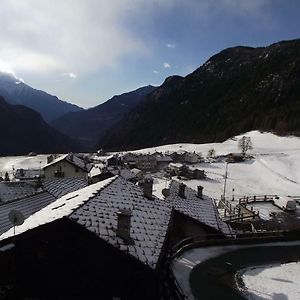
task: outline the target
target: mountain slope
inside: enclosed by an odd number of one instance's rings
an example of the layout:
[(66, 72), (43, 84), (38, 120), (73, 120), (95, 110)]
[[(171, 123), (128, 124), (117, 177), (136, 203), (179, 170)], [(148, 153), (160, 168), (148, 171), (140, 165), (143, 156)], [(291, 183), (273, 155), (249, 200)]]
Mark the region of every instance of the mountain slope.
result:
[(222, 141), (237, 134), (255, 129), (274, 131), (278, 133), (300, 133), (300, 40), (293, 40), (277, 43), (264, 48), (237, 47), (226, 49), (211, 58), (202, 66), (184, 78), (173, 77), (168, 79), (122, 120), (110, 129), (100, 141), (98, 146), (113, 149), (138, 148), (171, 143), (184, 142), (205, 142)]
[(27, 85), (11, 74), (0, 72), (0, 94), (5, 97), (6, 101), (11, 104), (17, 104), (26, 106), (40, 113), (43, 117), (46, 122), (49, 122), (69, 112), (73, 112), (82, 110), (82, 108), (70, 103), (62, 101), (55, 96), (53, 96), (43, 91), (35, 89)]
[(31, 109), (20, 105), (11, 105), (6, 102), (2, 96), (0, 96), (0, 142), (1, 140), (0, 149), (0, 155), (22, 155), (27, 154), (32, 151), (39, 153), (45, 153), (62, 152), (75, 151), (79, 149), (79, 145), (74, 141), (54, 129), (47, 124), (38, 113)]
[(56, 120), (51, 123), (53, 127), (67, 135), (79, 139), (88, 145), (94, 146), (100, 137), (104, 134), (105, 130), (117, 122), (134, 107), (143, 100), (145, 96), (152, 92), (155, 88), (152, 86), (145, 86), (134, 91), (115, 96), (104, 103), (92, 108), (74, 113), (67, 114)]

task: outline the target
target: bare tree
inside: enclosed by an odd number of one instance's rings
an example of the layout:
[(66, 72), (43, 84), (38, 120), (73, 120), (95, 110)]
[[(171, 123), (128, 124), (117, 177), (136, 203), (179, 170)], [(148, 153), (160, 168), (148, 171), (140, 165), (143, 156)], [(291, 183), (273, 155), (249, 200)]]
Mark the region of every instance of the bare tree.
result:
[(252, 142), (250, 137), (244, 136), (238, 140), (238, 146), (241, 150), (244, 155), (246, 155), (246, 152), (249, 150), (253, 149), (253, 147)]
[(207, 158), (210, 159), (215, 157), (216, 153), (215, 149), (213, 148), (212, 148), (208, 150), (207, 154)]

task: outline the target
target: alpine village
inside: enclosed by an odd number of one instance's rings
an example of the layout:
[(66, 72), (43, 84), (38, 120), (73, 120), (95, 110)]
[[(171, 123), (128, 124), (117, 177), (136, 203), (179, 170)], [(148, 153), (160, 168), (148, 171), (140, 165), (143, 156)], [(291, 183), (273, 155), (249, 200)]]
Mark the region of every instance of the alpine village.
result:
[[(217, 52), (196, 68), (183, 76), (175, 75), (166, 76), (162, 84), (142, 86), (134, 90), (116, 95), (100, 104), (86, 108), (64, 101), (43, 91), (33, 88), (12, 72), (0, 71), (0, 268), (0, 299), (175, 299), (300, 299), (299, 283), (300, 277), (300, 39), (290, 39), (259, 47), (233, 46)], [(175, 44), (168, 44), (166, 48), (175, 49)], [(164, 69), (172, 68), (165, 63)]]

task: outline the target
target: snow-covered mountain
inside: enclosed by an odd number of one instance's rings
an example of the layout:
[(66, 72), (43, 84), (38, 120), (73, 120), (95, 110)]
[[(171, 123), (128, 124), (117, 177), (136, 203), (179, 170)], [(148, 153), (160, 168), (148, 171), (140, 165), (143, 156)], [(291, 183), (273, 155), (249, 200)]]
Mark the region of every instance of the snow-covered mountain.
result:
[(61, 100), (55, 96), (49, 94), (43, 91), (35, 89), (24, 83), (21, 79), (17, 78), (13, 73), (0, 72), (0, 95), (4, 97), (8, 103), (13, 104), (18, 104), (26, 106), (40, 113), (46, 122), (50, 122), (55, 119), (65, 114), (71, 112), (75, 112), (83, 109), (75, 105)]

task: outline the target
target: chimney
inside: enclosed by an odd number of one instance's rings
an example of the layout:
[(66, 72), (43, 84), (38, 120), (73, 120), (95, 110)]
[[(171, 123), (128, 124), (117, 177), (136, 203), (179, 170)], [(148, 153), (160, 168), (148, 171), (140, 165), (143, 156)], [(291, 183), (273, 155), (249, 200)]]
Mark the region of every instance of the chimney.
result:
[(69, 157), (70, 161), (73, 161), (73, 153), (69, 153)]
[(186, 185), (182, 183), (180, 183), (179, 186), (179, 191), (178, 195), (182, 198), (186, 198), (185, 193), (185, 191)]
[(197, 188), (197, 197), (201, 199), (203, 199), (203, 186), (200, 186), (200, 184)]
[(49, 155), (47, 158), (47, 164), (51, 163), (53, 160), (54, 159), (53, 155)]
[(116, 232), (118, 237), (122, 238), (123, 239), (129, 244), (133, 243), (132, 242), (132, 240), (130, 236), (131, 221), (131, 217), (132, 215), (131, 210), (127, 209), (122, 209), (117, 212), (117, 230)]
[(151, 176), (145, 176), (143, 186), (143, 192), (145, 197), (149, 199), (152, 199), (153, 198), (152, 194), (153, 188), (153, 180)]
[(168, 188), (164, 188), (162, 191), (163, 196), (166, 198), (170, 196), (170, 189)]

